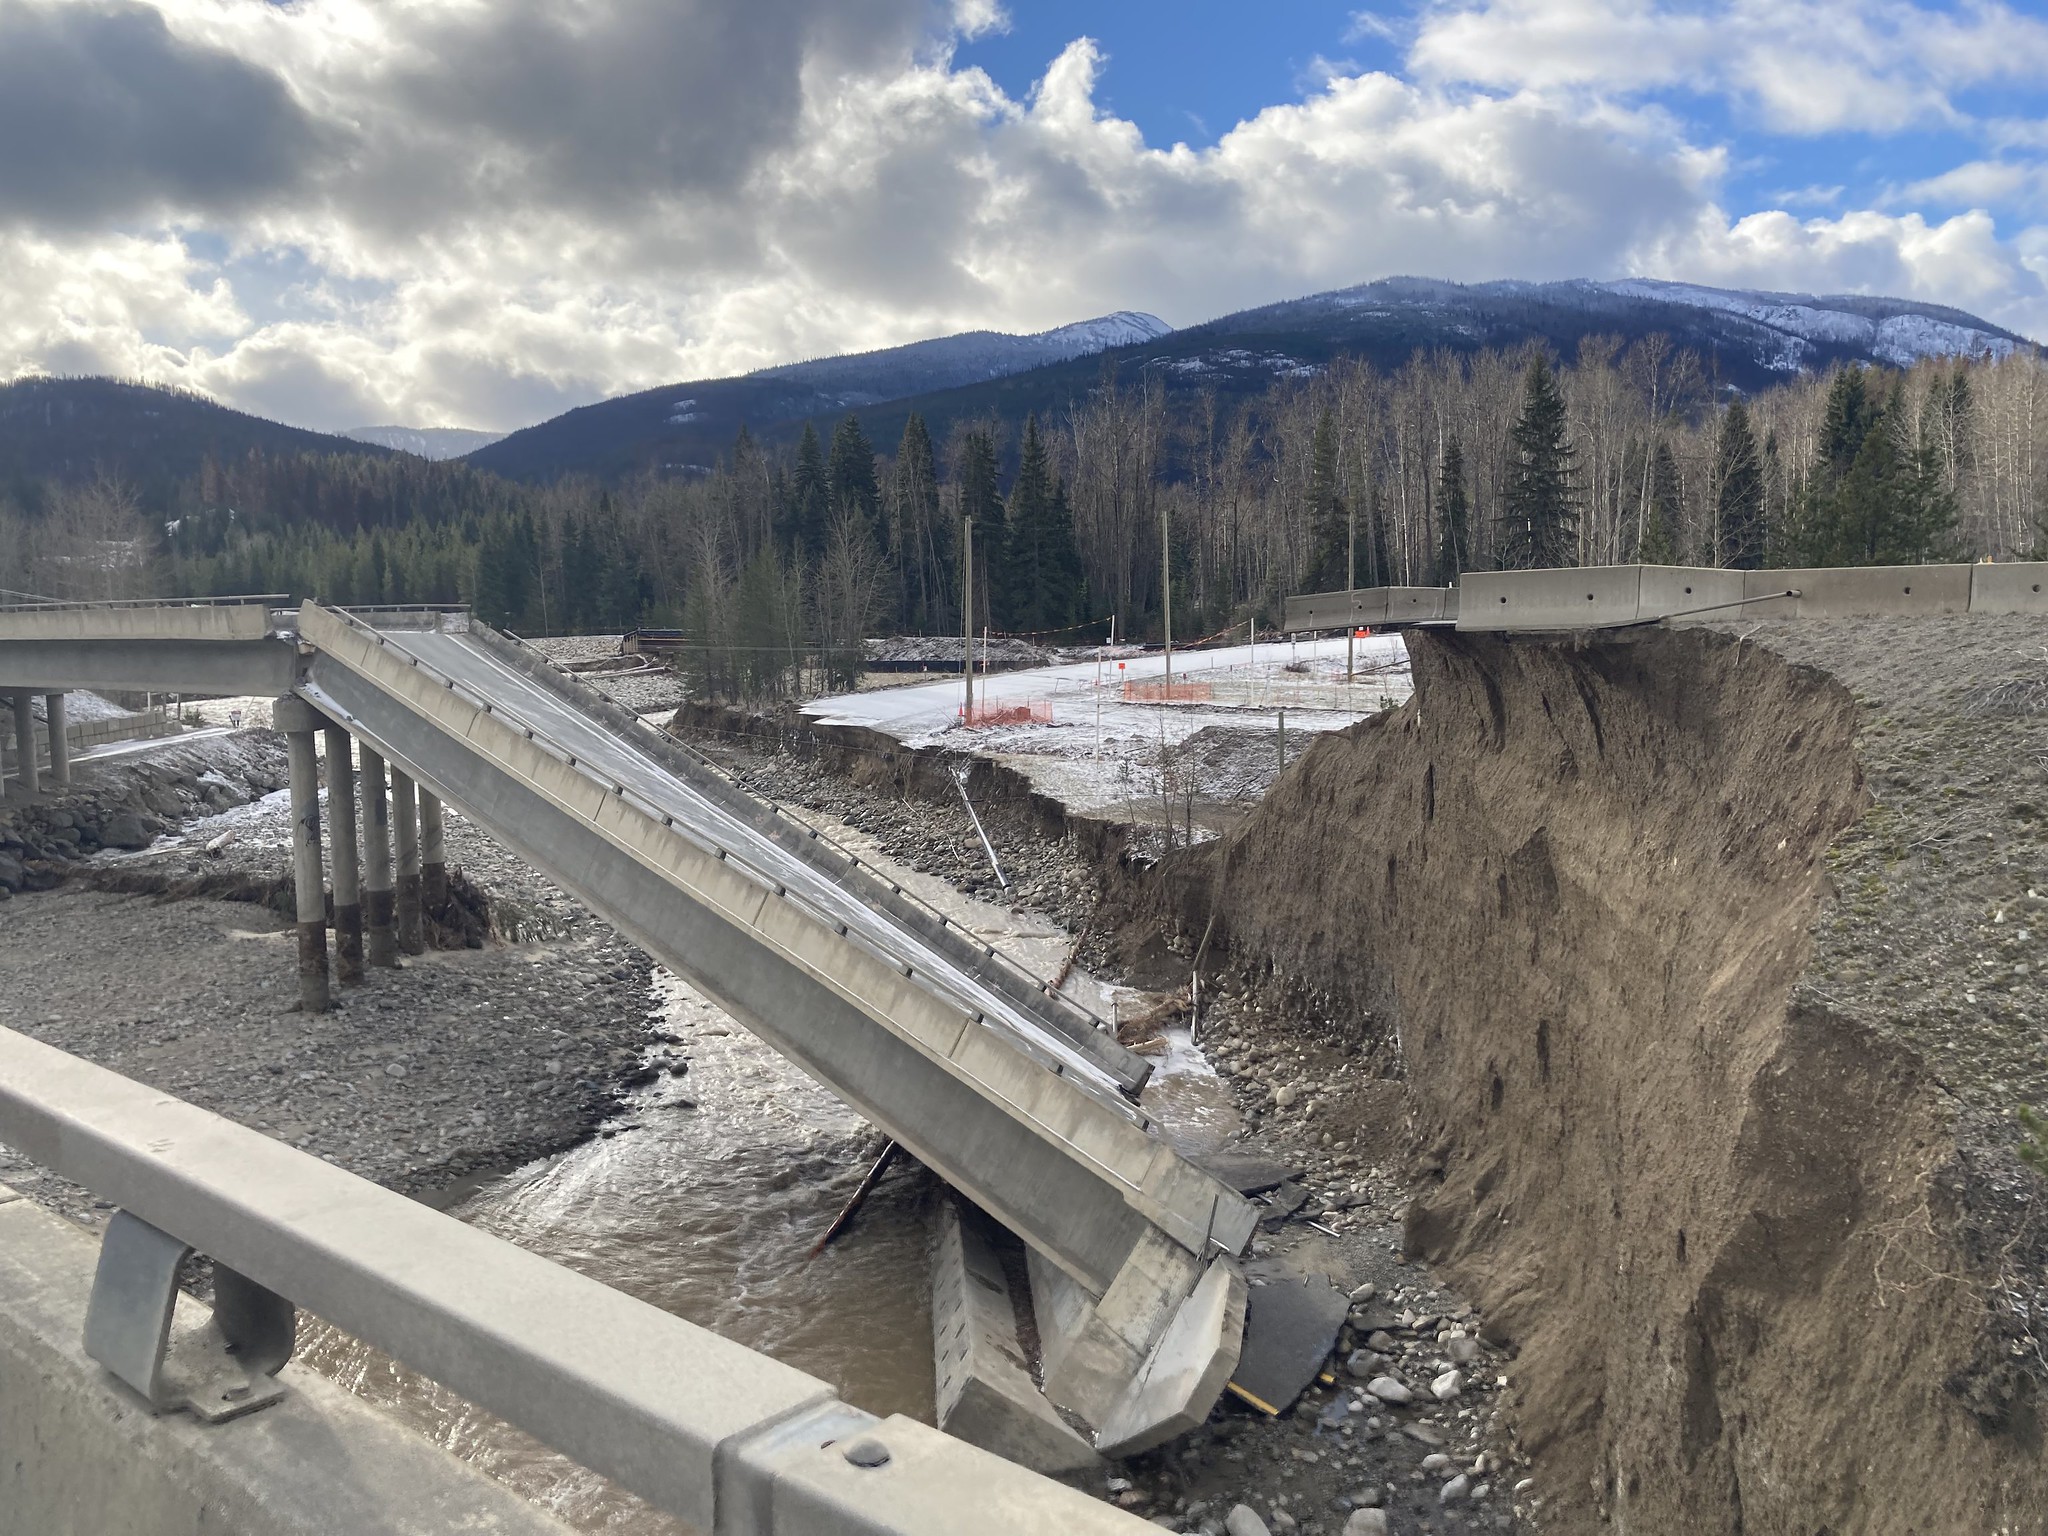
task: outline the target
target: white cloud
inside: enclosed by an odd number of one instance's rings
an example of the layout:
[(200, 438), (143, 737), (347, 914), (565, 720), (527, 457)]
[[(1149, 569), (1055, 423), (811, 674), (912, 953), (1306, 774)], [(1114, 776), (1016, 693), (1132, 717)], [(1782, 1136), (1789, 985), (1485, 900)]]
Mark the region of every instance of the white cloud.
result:
[[(1065, 48), (1023, 100), (952, 58), (950, 39), (1005, 23), (989, 0), (754, 0), (742, 9), (651, 0), (411, 0), (401, 8), (353, 0), (161, 0), (176, 57), (257, 71), (256, 99), (287, 102), (318, 153), (253, 167), (251, 189), (161, 178), (130, 207), (0, 228), (0, 374), (34, 368), (144, 375), (204, 388), (242, 407), (325, 428), (376, 420), (509, 428), (606, 394), (979, 326), (1032, 330), (1127, 306), (1188, 323), (1260, 302), (1402, 272), (1465, 280), (1644, 274), (1794, 288), (1880, 290), (1972, 305), (2041, 333), (2048, 244), (2032, 233), (2002, 243), (1988, 216), (1830, 210), (1829, 219), (1721, 210), (1727, 151), (1694, 144), (1668, 110), (1629, 95), (1699, 64), (1733, 71), (1742, 58), (1681, 16), (1672, 25), (1620, 0), (1428, 11), (1412, 78), (1333, 68), (1299, 102), (1269, 107), (1205, 149), (1159, 148), (1096, 103), (1104, 55), (1085, 38)], [(1913, 92), (1957, 64), (1935, 47), (1888, 112), (1923, 110)], [(0, 50), (9, 16), (27, 0), (0, 0)]]
[(1995, 0), (1972, 0), (1951, 10), (1893, 0), (1728, 0), (1724, 3), (1670, 3), (1660, 0), (1443, 0), (1426, 11), (1410, 55), (1410, 66), (1426, 79), (1501, 88), (1580, 89), (1623, 94), (1676, 89), (1730, 95), (1778, 131), (1805, 134), (1852, 130), (1891, 132), (1921, 123), (1958, 121), (1965, 115), (1952, 98), (1961, 89), (1988, 83), (2048, 83), (2048, 22)]
[(952, 9), (953, 28), (960, 37), (971, 40), (992, 33), (1007, 33), (1011, 26), (1010, 17), (1000, 0), (953, 0)]

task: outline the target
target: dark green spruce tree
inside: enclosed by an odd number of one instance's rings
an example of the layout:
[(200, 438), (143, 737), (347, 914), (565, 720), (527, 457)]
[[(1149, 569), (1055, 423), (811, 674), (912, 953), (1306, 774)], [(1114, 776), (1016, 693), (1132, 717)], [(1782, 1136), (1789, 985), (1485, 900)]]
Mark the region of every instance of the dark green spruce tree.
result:
[(1510, 434), (1510, 451), (1498, 549), (1502, 569), (1558, 568), (1577, 564), (1579, 497), (1563, 396), (1547, 363), (1541, 356), (1532, 361), (1525, 376), (1523, 406)]
[(1681, 563), (1681, 545), (1683, 489), (1676, 458), (1668, 442), (1659, 437), (1651, 453), (1645, 502), (1641, 514), (1641, 529), (1635, 559), (1642, 564), (1669, 565)]
[(900, 576), (900, 623), (905, 632), (915, 634), (947, 633), (958, 629), (957, 594), (958, 571), (950, 569), (957, 544), (942, 523), (935, 455), (930, 435), (921, 416), (913, 411), (908, 417), (891, 472), (889, 548), (894, 552)]
[(783, 484), (777, 526), (778, 543), (801, 560), (813, 559), (823, 548), (830, 519), (831, 490), (824, 453), (814, 426), (806, 421), (791, 472)]
[(999, 623), (1013, 632), (1042, 632), (1063, 628), (1076, 618), (1081, 580), (1079, 557), (1063, 485), (1054, 481), (1034, 414), (1026, 417), (1018, 473), (1008, 500), (1002, 587), (993, 594)]
[(1471, 562), (1470, 527), (1470, 506), (1466, 485), (1462, 445), (1456, 434), (1451, 434), (1444, 443), (1436, 489), (1436, 510), (1438, 541), (1436, 580), (1439, 585), (1454, 585)]
[(1717, 563), (1722, 568), (1752, 570), (1762, 567), (1766, 551), (1765, 486), (1762, 460), (1746, 406), (1739, 398), (1731, 403), (1724, 414), (1717, 443), (1715, 470), (1716, 501)]
[(1819, 566), (1911, 564), (1940, 558), (1951, 550), (1956, 518), (1956, 498), (1937, 442), (1925, 427), (1916, 436), (1909, 425), (1901, 379), (1880, 398), (1866, 369), (1851, 368), (1837, 374), (1832, 384), (1816, 458), (1797, 495), (1789, 552), (1801, 563)]
[(958, 476), (960, 514), (972, 524), (974, 547), (974, 611), (969, 620), (976, 629), (994, 623), (992, 592), (1002, 583), (1006, 526), (1004, 505), (998, 489), (997, 455), (992, 435), (981, 431), (969, 431), (962, 440)]
[(832, 439), (827, 475), (831, 508), (834, 515), (847, 510), (857, 511), (872, 534), (879, 539), (885, 534), (881, 513), (881, 498), (875, 470), (874, 452), (856, 417), (850, 414), (836, 428)]

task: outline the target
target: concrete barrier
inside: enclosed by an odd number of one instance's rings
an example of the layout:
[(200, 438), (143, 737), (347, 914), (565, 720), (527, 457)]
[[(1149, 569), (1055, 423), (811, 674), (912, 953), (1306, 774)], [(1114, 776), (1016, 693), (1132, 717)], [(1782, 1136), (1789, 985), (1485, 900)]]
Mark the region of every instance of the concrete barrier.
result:
[(2004, 564), (1982, 563), (1970, 567), (1969, 611), (1973, 613), (2026, 614), (2048, 614), (2048, 562), (2013, 562)]
[[(0, 1536), (328, 1536), (341, 1531), (433, 1536), (456, 1530), (505, 1536), (566, 1536), (569, 1528), (309, 1369), (284, 1366), (285, 1398), (261, 1412), (212, 1426), (181, 1415), (151, 1417), (138, 1398), (84, 1353), (82, 1340), (98, 1250), (89, 1235), (0, 1186)], [(180, 1315), (205, 1311), (187, 1298)]]
[[(1880, 616), (1919, 617), (1970, 612), (1972, 567), (1964, 565), (1918, 565), (1904, 566), (1770, 569), (1745, 573), (1745, 596), (1752, 599), (1741, 611), (1745, 618), (1834, 618)], [(1797, 597), (1771, 597), (1789, 589), (1797, 592)]]
[(1340, 628), (1346, 623), (1393, 624), (1455, 620), (1458, 629), (1495, 632), (1578, 631), (1652, 622), (1718, 622), (1733, 618), (1923, 617), (1967, 613), (2048, 613), (2048, 561), (1823, 568), (1789, 568), (1743, 571), (1699, 567), (1621, 566), (1467, 573), (1460, 588), (1380, 588), (1289, 597), (1284, 613), (1287, 631)]
[(1611, 627), (1640, 621), (1642, 566), (1615, 566), (1532, 571), (1467, 573), (1461, 587), (1458, 629), (1491, 631), (1568, 630)]
[(0, 640), (27, 641), (113, 640), (131, 644), (170, 641), (214, 642), (260, 640), (274, 633), (269, 607), (263, 602), (228, 604), (163, 602), (119, 605), (42, 606), (0, 609)]

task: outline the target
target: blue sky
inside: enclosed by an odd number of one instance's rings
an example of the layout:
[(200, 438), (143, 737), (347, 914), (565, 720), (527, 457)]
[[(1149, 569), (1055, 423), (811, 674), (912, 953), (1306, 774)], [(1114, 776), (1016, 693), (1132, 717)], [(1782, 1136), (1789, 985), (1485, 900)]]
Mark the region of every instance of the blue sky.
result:
[(1105, 109), (1133, 120), (1155, 146), (1182, 140), (1205, 148), (1225, 131), (1278, 101), (1299, 100), (1318, 81), (1324, 61), (1343, 60), (1375, 69), (1398, 65), (1398, 49), (1389, 41), (1359, 27), (1357, 6), (1318, 0), (1263, 0), (1259, 3), (1197, 0), (1089, 4), (1076, 0), (1011, 6), (1007, 31), (983, 34), (959, 47), (958, 62), (985, 69), (1012, 97), (1024, 98), (1052, 60), (1076, 37), (1091, 36), (1100, 41), (1110, 60), (1096, 99)]
[(1127, 307), (1185, 325), (1264, 302), (1404, 273), (1460, 280), (1656, 277), (1729, 287), (1886, 294), (1949, 304), (2048, 340), (2048, 10), (2041, 0), (1442, 0), (1359, 8), (1307, 0), (1081, 3), (1061, 0), (410, 0), (404, 7), (336, 0), (0, 0), (0, 378), (41, 370), (154, 378), (303, 425), (517, 426), (616, 393), (969, 329), (1037, 330)]

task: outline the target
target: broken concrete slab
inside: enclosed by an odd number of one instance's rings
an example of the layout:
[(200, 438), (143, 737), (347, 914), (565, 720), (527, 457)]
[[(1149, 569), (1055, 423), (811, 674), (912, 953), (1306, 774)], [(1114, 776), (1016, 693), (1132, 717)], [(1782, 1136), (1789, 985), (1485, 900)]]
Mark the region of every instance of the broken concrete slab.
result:
[(1215, 1261), (1168, 1326), (1129, 1389), (1108, 1416), (1097, 1435), (1097, 1446), (1108, 1456), (1125, 1457), (1156, 1448), (1204, 1423), (1238, 1367), (1246, 1326), (1247, 1288), (1237, 1264), (1226, 1257)]
[(1269, 1416), (1284, 1412), (1321, 1371), (1349, 1309), (1348, 1297), (1321, 1274), (1302, 1274), (1281, 1261), (1266, 1260), (1247, 1265), (1247, 1277), (1254, 1282), (1249, 1293), (1245, 1342), (1228, 1390)]
[(1220, 1151), (1190, 1158), (1202, 1169), (1213, 1177), (1247, 1197), (1261, 1194), (1303, 1177), (1305, 1169), (1301, 1164), (1282, 1161), (1255, 1153), (1239, 1151)]
[(1101, 1460), (1084, 1435), (1067, 1424), (1036, 1387), (1019, 1333), (1015, 1301), (997, 1248), (994, 1227), (983, 1214), (951, 1196), (941, 1201), (934, 1257), (932, 1305), (939, 1427), (959, 1438), (1039, 1472), (1059, 1475), (1098, 1466)]

